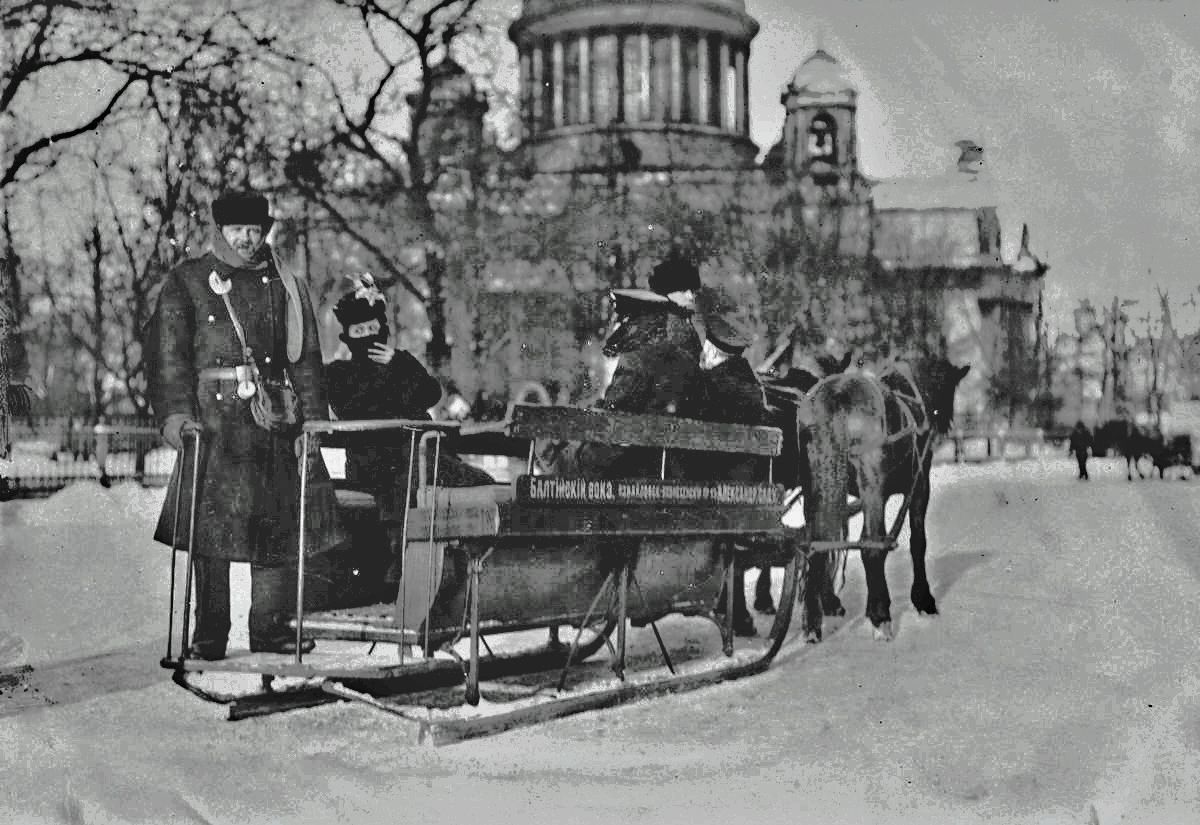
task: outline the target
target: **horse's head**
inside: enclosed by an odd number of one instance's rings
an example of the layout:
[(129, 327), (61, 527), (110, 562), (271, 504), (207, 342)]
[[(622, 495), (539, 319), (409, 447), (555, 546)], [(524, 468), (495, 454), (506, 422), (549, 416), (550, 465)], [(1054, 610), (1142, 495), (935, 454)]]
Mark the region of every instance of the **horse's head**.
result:
[(948, 360), (938, 356), (928, 356), (913, 363), (913, 375), (932, 425), (936, 432), (943, 435), (947, 434), (953, 425), (954, 401), (957, 387), (970, 370), (970, 365), (957, 366)]

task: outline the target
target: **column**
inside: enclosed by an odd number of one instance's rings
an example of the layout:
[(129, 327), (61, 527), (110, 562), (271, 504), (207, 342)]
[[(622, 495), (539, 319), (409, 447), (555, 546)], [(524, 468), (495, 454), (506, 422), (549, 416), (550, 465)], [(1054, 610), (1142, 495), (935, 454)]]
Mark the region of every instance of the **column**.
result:
[(527, 51), (522, 51), (519, 58), (520, 64), (519, 71), (522, 88), (521, 93), (522, 125), (523, 139), (531, 136), (534, 124), (533, 105), (533, 75), (531, 54)]
[(563, 43), (558, 39), (552, 45), (553, 97), (552, 125), (557, 128), (563, 126), (565, 121), (564, 92), (565, 87), (564, 50)]
[(639, 120), (649, 120), (651, 112), (650, 103), (650, 87), (651, 83), (650, 74), (651, 51), (649, 34), (643, 31), (639, 36), (640, 62)]
[(680, 35), (676, 32), (671, 35), (670, 40), (670, 119), (675, 122), (680, 121), (682, 113), (683, 77), (681, 55)]
[(544, 91), (543, 84), (544, 59), (542, 50), (540, 46), (534, 46), (531, 54), (532, 76), (532, 98), (531, 107), (532, 111), (531, 126), (533, 133), (540, 133), (543, 120)]
[(734, 131), (743, 134), (747, 131), (746, 78), (746, 54), (744, 48), (738, 48), (735, 57), (735, 118), (733, 126)]
[(589, 123), (593, 121), (591, 110), (591, 59), (590, 40), (588, 34), (582, 34), (579, 38), (579, 123)]
[(718, 75), (719, 87), (718, 103), (720, 119), (720, 125), (723, 130), (731, 130), (731, 124), (730, 110), (731, 92), (729, 78), (729, 44), (723, 40), (719, 46), (719, 71)]
[(711, 101), (711, 92), (709, 62), (709, 48), (708, 35), (699, 35), (697, 48), (698, 60), (699, 90), (698, 94), (699, 104), (699, 111), (697, 115), (697, 122), (701, 124), (708, 124), (710, 115)]

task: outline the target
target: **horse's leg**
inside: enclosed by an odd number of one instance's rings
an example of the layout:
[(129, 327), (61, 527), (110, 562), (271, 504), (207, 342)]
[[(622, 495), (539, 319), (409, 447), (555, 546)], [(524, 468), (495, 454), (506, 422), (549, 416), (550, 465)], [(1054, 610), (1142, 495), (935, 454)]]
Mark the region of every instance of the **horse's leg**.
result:
[(909, 506), (910, 548), (913, 570), (913, 582), (910, 594), (912, 603), (918, 612), (936, 616), (938, 610), (927, 579), (926, 562), (927, 538), (925, 521), (930, 498), (929, 466), (931, 462), (927, 457), (926, 465), (922, 470), (922, 475), (915, 486)]
[(1126, 454), (1127, 466), (1127, 481), (1132, 481), (1132, 459)]
[[(845, 615), (846, 611), (836, 592), (836, 582), (837, 574), (843, 563), (845, 551), (835, 551), (828, 553), (828, 562), (821, 595), (823, 615), (831, 617), (840, 617)], [(844, 540), (848, 537), (844, 528), (840, 537)]]
[(826, 574), (828, 560), (826, 552), (814, 552), (809, 554), (804, 573), (804, 588), (801, 633), (807, 643), (814, 644), (821, 642), (823, 618), (821, 608), (821, 593)]
[[(814, 427), (808, 449), (813, 475), (811, 489), (805, 496), (805, 518), (813, 541), (837, 542), (843, 540), (845, 523), (845, 504), (848, 486), (849, 466), (844, 446), (838, 442), (828, 425)], [(827, 551), (811, 553), (806, 572), (802, 632), (807, 642), (813, 643), (821, 641), (823, 617), (822, 605), (830, 589), (828, 578), (829, 560)]]
[(754, 609), (759, 612), (768, 615), (777, 613), (772, 594), (772, 567), (764, 566), (759, 569), (759, 575), (756, 583)]
[[(862, 539), (866, 541), (881, 541), (885, 535), (884, 480), (882, 447), (874, 447), (863, 451), (856, 464), (863, 507), (863, 522)], [(866, 615), (873, 625), (875, 638), (886, 641), (892, 638), (890, 607), (890, 596), (885, 574), (886, 550), (881, 548), (862, 548), (860, 552), (867, 585)]]

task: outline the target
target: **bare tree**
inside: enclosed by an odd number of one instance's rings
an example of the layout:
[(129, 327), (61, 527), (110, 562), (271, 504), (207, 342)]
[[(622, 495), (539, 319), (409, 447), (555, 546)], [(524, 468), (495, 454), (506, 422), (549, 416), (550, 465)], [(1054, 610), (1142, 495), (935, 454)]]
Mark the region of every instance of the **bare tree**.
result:
[[(348, 89), (317, 62), (296, 58), (305, 71), (299, 81), (315, 110), (332, 112), (332, 118), (297, 133), (282, 162), (285, 183), (318, 208), (323, 224), (357, 244), (373, 261), (383, 287), (397, 286), (425, 308), (431, 332), (425, 355), (436, 371), (447, 362), (446, 277), (454, 244), (451, 229), (439, 221), (433, 198), (446, 173), (459, 164), (442, 156), (445, 148), (427, 128), (441, 112), (434, 96), (440, 80), (452, 81), (456, 55), (460, 60), (486, 53), (488, 40), (499, 35), (501, 21), (484, 13), (480, 0), (334, 0), (333, 5), (354, 16), (377, 61), (376, 71), (356, 77)], [(401, 247), (418, 244), (424, 249), (421, 284), (398, 258)], [(473, 208), (471, 168), (453, 170), (469, 208)]]
[[(123, 122), (137, 121), (156, 85), (188, 83), (188, 77), (262, 47), (269, 39), (247, 23), (246, 4), (233, 3), (211, 12), (192, 4), (147, 3), (136, 0), (29, 0), (0, 6), (0, 128), (6, 139), (0, 142), (0, 195), (7, 227), (15, 191), (53, 170), (63, 156), (76, 143)], [(0, 234), (0, 268), (5, 274), (0, 283), (0, 331), (0, 455), (7, 454), (7, 388), (11, 372), (25, 370), (20, 344), (20, 300), (14, 286), (20, 282), (20, 268), (10, 232)], [(64, 112), (47, 126), (36, 103), (39, 95), (74, 84), (84, 76), (98, 93), (84, 105)]]

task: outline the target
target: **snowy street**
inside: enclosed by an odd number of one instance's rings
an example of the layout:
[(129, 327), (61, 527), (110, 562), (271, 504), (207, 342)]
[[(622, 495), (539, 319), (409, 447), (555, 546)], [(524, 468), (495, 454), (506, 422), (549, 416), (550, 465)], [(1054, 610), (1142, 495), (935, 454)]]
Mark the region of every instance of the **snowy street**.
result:
[[(0, 821), (96, 823), (324, 823), (328, 822), (709, 823), (1195, 823), (1200, 814), (1200, 480), (1126, 481), (1123, 460), (1093, 460), (1092, 482), (1076, 482), (1073, 462), (1061, 455), (1034, 461), (936, 467), (929, 523), (931, 583), (942, 615), (919, 618), (907, 600), (911, 573), (905, 539), (887, 563), (896, 639), (877, 643), (861, 614), (865, 590), (858, 558), (851, 557), (843, 599), (852, 618), (818, 647), (791, 646), (766, 674), (721, 686), (587, 714), (440, 749), (409, 744), (408, 723), (359, 705), (338, 704), (235, 723), (225, 722), (226, 708), (204, 703), (174, 685), (157, 663), (164, 652), (169, 554), (149, 538), (164, 491), (80, 483), (48, 499), (0, 503)], [(37, 695), (6, 692), (3, 677), (23, 664), (32, 666)], [(244, 603), (231, 642), (245, 645)]]

